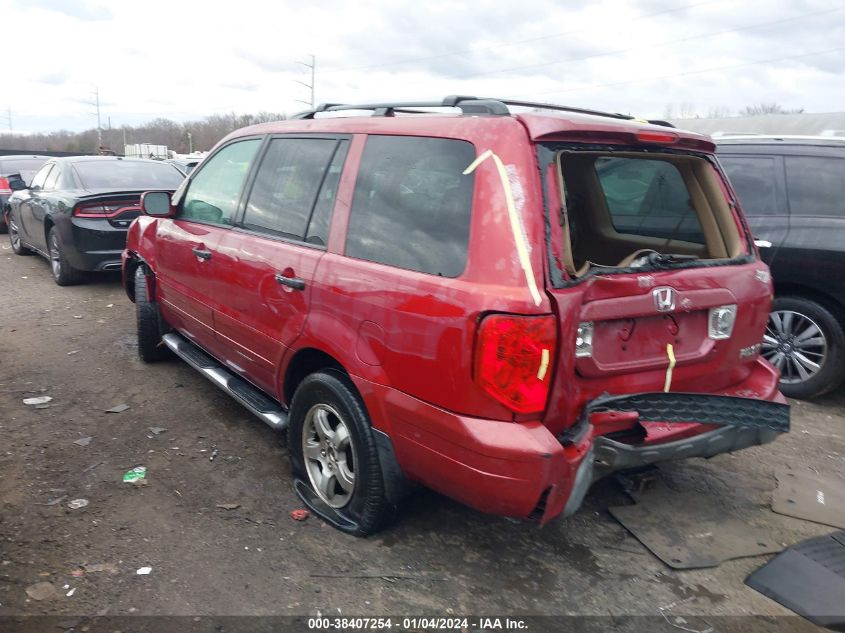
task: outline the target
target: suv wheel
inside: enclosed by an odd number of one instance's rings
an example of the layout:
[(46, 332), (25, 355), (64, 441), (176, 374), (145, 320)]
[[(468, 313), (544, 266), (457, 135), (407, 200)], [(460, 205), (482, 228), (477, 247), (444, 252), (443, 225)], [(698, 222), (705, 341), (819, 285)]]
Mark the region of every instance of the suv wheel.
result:
[(762, 355), (781, 372), (780, 389), (787, 396), (800, 399), (809, 399), (823, 394), (837, 387), (845, 376), (845, 359), (842, 354), (845, 349), (845, 336), (842, 325), (828, 309), (813, 300), (796, 296), (784, 296), (775, 299), (762, 346)]
[(312, 374), (303, 380), (295, 392), (290, 409), (289, 443), (291, 464), (294, 474), (317, 497), (312, 500), (302, 498), (313, 510), (338, 528), (358, 536), (364, 536), (375, 532), (382, 526), (389, 512), (376, 445), (371, 430), (369, 417), (348, 378), (339, 372), (327, 371)]
[(80, 283), (82, 276), (82, 272), (70, 265), (67, 260), (60, 235), (56, 227), (52, 227), (49, 232), (48, 237), (48, 242), (49, 258), (52, 274), (55, 281), (59, 286), (65, 286), (74, 285)]
[(162, 343), (162, 335), (166, 329), (157, 304), (150, 295), (148, 283), (143, 267), (139, 266), (135, 271), (134, 282), (134, 289), (136, 313), (138, 352), (141, 359), (146, 362), (154, 362), (171, 357), (170, 349)]
[(13, 252), (17, 255), (25, 256), (26, 255), (32, 255), (32, 251), (28, 248), (24, 246), (20, 237), (17, 225), (10, 213), (5, 217), (7, 218), (9, 239)]

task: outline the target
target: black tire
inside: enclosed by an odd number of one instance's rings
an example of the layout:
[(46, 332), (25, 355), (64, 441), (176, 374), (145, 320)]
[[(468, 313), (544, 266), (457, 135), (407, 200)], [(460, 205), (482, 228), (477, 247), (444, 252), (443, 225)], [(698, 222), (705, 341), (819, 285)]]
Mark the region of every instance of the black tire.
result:
[[(306, 485), (315, 495), (319, 496), (305, 462), (303, 434), (309, 413), (321, 407), (332, 408), (340, 417), (334, 429), (338, 429), (341, 423), (346, 426), (351, 442), (349, 449), (354, 466), (354, 486), (344, 506), (328, 508), (326, 519), (340, 529), (356, 536), (366, 536), (377, 532), (392, 514), (393, 509), (385, 497), (384, 484), (377, 449), (371, 428), (370, 419), (354, 387), (348, 377), (340, 371), (328, 370), (314, 373), (306, 377), (297, 388), (291, 403), (288, 446), (293, 475)], [(312, 458), (311, 467), (318, 467), (329, 473)], [(341, 520), (331, 520), (336, 513)]]
[(6, 214), (6, 218), (9, 229), (9, 238), (12, 249), (15, 254), (21, 256), (28, 256), (34, 254), (31, 250), (23, 245), (16, 224), (12, 218), (10, 212)]
[[(820, 396), (838, 387), (845, 378), (845, 334), (842, 323), (836, 315), (823, 305), (811, 299), (795, 295), (778, 297), (774, 300), (762, 352), (781, 372), (780, 391), (789, 398), (810, 399)], [(807, 364), (808, 360), (819, 366), (817, 370)]]
[(154, 362), (166, 359), (171, 357), (170, 349), (162, 342), (162, 336), (166, 329), (158, 307), (157, 303), (151, 300), (147, 276), (141, 265), (135, 270), (134, 283), (134, 289), (136, 312), (138, 350), (140, 359), (146, 362)]
[(83, 272), (75, 268), (67, 261), (66, 252), (60, 233), (56, 227), (51, 227), (48, 236), (47, 242), (51, 272), (56, 283), (60, 286), (69, 286), (79, 284), (82, 280), (83, 276)]

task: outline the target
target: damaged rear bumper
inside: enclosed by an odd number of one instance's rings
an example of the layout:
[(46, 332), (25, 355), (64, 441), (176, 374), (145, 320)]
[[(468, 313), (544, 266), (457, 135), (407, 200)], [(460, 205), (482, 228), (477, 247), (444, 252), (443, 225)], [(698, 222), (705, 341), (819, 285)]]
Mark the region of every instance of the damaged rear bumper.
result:
[[(585, 406), (577, 425), (558, 438), (563, 446), (580, 443), (586, 435), (592, 437), (590, 454), (580, 463), (568, 498), (554, 503), (548, 499), (541, 522), (548, 522), (560, 513), (565, 517), (577, 512), (593, 482), (616, 471), (641, 467), (662, 462), (695, 457), (707, 458), (770, 442), (790, 430), (790, 408), (783, 396), (774, 389), (769, 399), (751, 398), (719, 394), (681, 393), (642, 393), (612, 396), (606, 394), (591, 401)], [(595, 414), (611, 416), (634, 413), (638, 424), (648, 426), (657, 423), (664, 427), (696, 427), (692, 434), (661, 442), (628, 443), (605, 435), (595, 436), (590, 417)]]

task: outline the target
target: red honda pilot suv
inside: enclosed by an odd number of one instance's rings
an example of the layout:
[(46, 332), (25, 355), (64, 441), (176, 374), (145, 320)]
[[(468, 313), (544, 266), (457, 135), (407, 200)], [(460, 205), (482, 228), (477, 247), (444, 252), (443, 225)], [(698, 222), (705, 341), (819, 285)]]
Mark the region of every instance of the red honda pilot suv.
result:
[(311, 510), (341, 530), (363, 536), (379, 529), (408, 489), (419, 483), (485, 512), (546, 522), (576, 512), (592, 482), (613, 471), (677, 458), (708, 457), (771, 441), (789, 428), (789, 409), (778, 389), (778, 373), (758, 354), (772, 299), (772, 284), (709, 138), (620, 115), (543, 104), (449, 96), (436, 102), (320, 106), (291, 120), (248, 127), (228, 135), (175, 192), (147, 192), (129, 234), (123, 261), (125, 290), (136, 305), (139, 354), (147, 362), (175, 353), (273, 427), (287, 430), (295, 490)]

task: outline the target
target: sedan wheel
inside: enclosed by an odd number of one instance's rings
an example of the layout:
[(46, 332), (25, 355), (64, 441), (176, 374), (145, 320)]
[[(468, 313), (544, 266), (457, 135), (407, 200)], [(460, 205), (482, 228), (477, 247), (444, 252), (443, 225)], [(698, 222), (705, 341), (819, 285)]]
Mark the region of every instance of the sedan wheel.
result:
[(58, 234), (53, 230), (50, 235), (49, 251), (50, 259), (50, 263), (53, 275), (57, 279), (61, 278), (62, 271), (62, 267), (60, 246), (58, 240)]
[(57, 227), (52, 227), (47, 237), (47, 242), (49, 254), (49, 260), (53, 276), (56, 283), (61, 286), (67, 286), (76, 284), (80, 282), (82, 278), (82, 272), (71, 265), (67, 260), (64, 246)]
[(304, 419), (302, 438), (302, 448), (306, 468), (311, 485), (320, 498), (333, 508), (342, 508), (348, 503), (354, 491), (355, 481), (354, 449), (348, 426), (340, 414), (333, 408), (325, 404), (316, 404), (308, 411)]
[(18, 255), (29, 255), (33, 253), (28, 248), (23, 245), (16, 222), (8, 215), (8, 233), (13, 252)]

